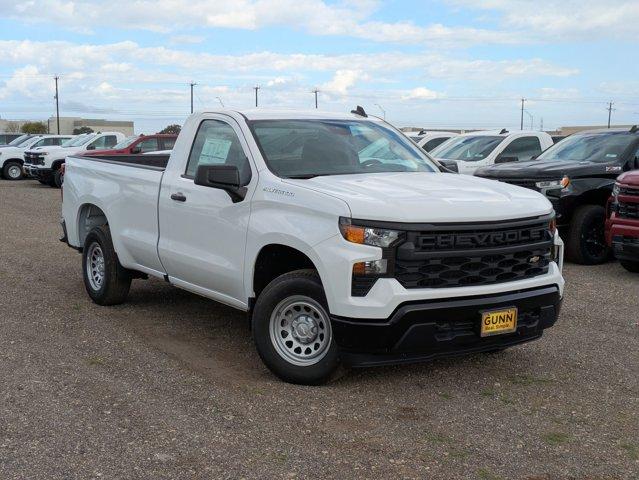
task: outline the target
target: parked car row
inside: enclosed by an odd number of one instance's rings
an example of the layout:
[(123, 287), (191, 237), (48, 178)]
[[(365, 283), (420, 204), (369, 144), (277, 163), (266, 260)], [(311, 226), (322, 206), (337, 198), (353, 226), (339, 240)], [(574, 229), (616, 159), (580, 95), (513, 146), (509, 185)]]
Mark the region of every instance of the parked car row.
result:
[(95, 133), (76, 135), (23, 135), (13, 141), (8, 145), (0, 147), (0, 172), (3, 178), (9, 180), (18, 180), (24, 177), (35, 179), (44, 184), (48, 184), (55, 187), (60, 187), (63, 180), (65, 158), (71, 154), (94, 155), (144, 154), (149, 152), (171, 150), (175, 142), (177, 135), (165, 134), (145, 135), (126, 137), (120, 132), (99, 132)]
[[(520, 186), (540, 192), (550, 200), (556, 213), (557, 226), (566, 244), (566, 255), (569, 260), (588, 265), (601, 263), (609, 259), (612, 249), (625, 268), (632, 270), (633, 262), (639, 261), (634, 244), (635, 234), (628, 240), (636, 227), (636, 187), (632, 187), (637, 174), (626, 174), (615, 184), (617, 177), (624, 172), (639, 169), (639, 128), (607, 129), (581, 132), (565, 138), (554, 139), (542, 132), (509, 132), (505, 129), (498, 132), (474, 132), (457, 136), (445, 142), (430, 152), (438, 161), (450, 170)], [(611, 233), (620, 228), (623, 234)], [(611, 230), (606, 235), (606, 223)], [(618, 191), (623, 192), (619, 198)]]

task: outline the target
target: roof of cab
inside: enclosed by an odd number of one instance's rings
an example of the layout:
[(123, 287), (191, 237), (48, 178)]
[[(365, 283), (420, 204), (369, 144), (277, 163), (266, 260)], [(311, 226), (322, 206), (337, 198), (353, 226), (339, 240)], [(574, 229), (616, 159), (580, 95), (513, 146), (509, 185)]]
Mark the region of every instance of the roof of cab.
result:
[(238, 114), (249, 120), (286, 119), (320, 119), (343, 120), (363, 120), (382, 121), (373, 115), (365, 117), (351, 113), (337, 112), (331, 112), (312, 109), (304, 110), (268, 109), (259, 108), (257, 109), (234, 110), (228, 109), (223, 109), (206, 111), (197, 113), (222, 114)]

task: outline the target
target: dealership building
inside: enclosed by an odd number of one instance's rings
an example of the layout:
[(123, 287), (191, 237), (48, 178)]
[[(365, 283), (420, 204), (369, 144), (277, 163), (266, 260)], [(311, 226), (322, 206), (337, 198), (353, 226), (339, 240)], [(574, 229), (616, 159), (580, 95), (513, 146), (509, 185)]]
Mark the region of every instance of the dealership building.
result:
[[(87, 119), (79, 117), (60, 117), (60, 134), (73, 134), (75, 130), (84, 127), (90, 128), (95, 132), (111, 131), (120, 132), (127, 136), (134, 135), (134, 122), (130, 121), (115, 121), (100, 119)], [(42, 121), (40, 120), (8, 120), (0, 119), (0, 132), (18, 132), (23, 124), (30, 121)], [(54, 115), (42, 123), (47, 124), (49, 133), (58, 133), (57, 126), (56, 117)]]

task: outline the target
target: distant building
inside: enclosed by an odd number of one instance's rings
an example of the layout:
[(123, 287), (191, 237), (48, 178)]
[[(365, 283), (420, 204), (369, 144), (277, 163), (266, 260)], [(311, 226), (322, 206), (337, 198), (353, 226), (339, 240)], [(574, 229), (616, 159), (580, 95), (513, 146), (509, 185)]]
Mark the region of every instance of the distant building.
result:
[[(86, 119), (78, 117), (60, 117), (60, 134), (73, 134), (74, 130), (83, 127), (87, 127), (96, 132), (111, 131), (120, 132), (127, 136), (134, 135), (134, 122), (130, 121), (113, 121), (101, 119)], [(52, 116), (48, 121), (49, 129), (50, 133), (57, 133), (57, 126), (56, 117)]]
[[(134, 122), (130, 121), (113, 121), (101, 119), (85, 119), (78, 117), (60, 117), (60, 134), (73, 134), (75, 129), (83, 127), (90, 127), (94, 132), (111, 131), (120, 132), (127, 136), (134, 135)], [(24, 123), (32, 121), (42, 121), (49, 129), (49, 133), (53, 134), (57, 133), (57, 125), (55, 115), (47, 120), (10, 120), (0, 119), (0, 132), (19, 132)]]
[[(568, 135), (579, 132), (589, 130), (608, 129), (607, 125), (597, 125), (593, 126), (564, 126), (557, 129), (556, 134), (559, 135)], [(611, 125), (612, 126), (609, 128), (622, 129), (626, 128), (629, 129), (633, 126), (631, 125)]]

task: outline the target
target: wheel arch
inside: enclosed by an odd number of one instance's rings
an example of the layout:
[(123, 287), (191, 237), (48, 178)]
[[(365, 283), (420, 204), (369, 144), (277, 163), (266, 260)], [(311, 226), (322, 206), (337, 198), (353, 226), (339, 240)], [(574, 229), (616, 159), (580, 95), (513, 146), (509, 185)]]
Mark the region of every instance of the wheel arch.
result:
[(76, 220), (78, 242), (80, 247), (83, 247), (86, 237), (91, 230), (97, 226), (105, 225), (109, 224), (108, 219), (103, 209), (96, 204), (87, 202), (81, 205), (78, 210), (77, 221)]

